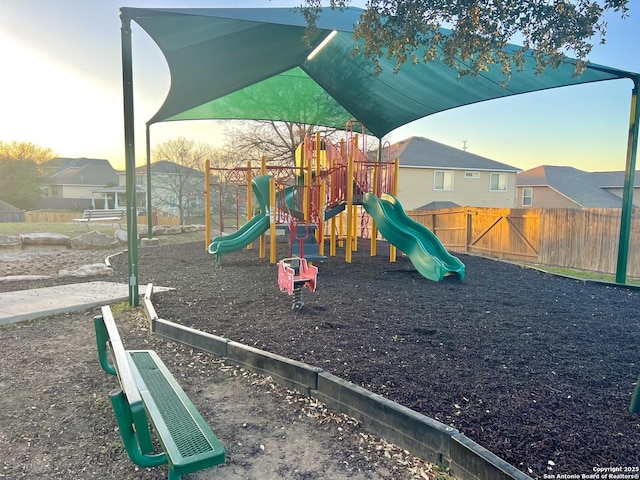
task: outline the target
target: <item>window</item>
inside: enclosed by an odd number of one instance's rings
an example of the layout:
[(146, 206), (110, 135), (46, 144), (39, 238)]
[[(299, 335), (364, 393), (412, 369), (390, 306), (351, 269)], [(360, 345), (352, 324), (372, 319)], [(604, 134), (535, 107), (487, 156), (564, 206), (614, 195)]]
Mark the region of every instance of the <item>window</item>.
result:
[(533, 189), (529, 187), (525, 188), (523, 188), (522, 193), (522, 206), (532, 206)]
[(476, 179), (480, 178), (480, 172), (470, 171), (466, 171), (465, 174), (465, 178), (470, 179)]
[(506, 192), (507, 188), (507, 175), (504, 173), (491, 173), (490, 180), (490, 191), (499, 192)]
[(446, 190), (450, 191), (453, 190), (453, 171), (434, 171), (434, 190)]

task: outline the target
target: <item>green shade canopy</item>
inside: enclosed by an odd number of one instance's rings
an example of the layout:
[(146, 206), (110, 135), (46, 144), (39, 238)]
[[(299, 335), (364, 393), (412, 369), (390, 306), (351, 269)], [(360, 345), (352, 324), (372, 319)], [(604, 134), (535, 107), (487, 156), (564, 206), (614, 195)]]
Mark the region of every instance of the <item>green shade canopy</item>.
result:
[[(394, 60), (381, 59), (382, 73), (376, 77), (372, 62), (363, 55), (354, 56), (353, 26), (358, 20), (363, 10), (354, 8), (341, 10), (324, 9), (317, 23), (318, 30), (306, 42), (303, 38), (307, 23), (300, 12), (290, 8), (215, 8), (207, 9), (121, 8), (123, 20), (132, 20), (141, 26), (159, 46), (167, 61), (171, 77), (171, 87), (164, 103), (148, 124), (164, 121), (208, 119), (262, 119), (298, 122), (343, 129), (348, 120), (353, 119), (363, 122), (369, 132), (380, 138), (400, 126), (429, 115), (457, 107), (496, 98), (570, 85), (622, 78), (633, 78), (634, 73), (590, 64), (582, 75), (575, 77), (572, 63), (536, 74), (533, 55), (526, 56), (524, 72), (514, 72), (506, 87), (501, 84), (506, 79), (497, 65), (478, 76), (459, 78), (456, 72), (441, 62), (403, 65), (398, 74), (393, 74)], [(310, 61), (307, 56), (334, 29), (339, 33)]]
[[(582, 75), (574, 78), (574, 66), (570, 61), (556, 69), (548, 69), (538, 76), (533, 55), (526, 55), (524, 71), (514, 71), (506, 87), (501, 69), (495, 65), (476, 77), (458, 78), (457, 72), (439, 61), (403, 65), (398, 74), (394, 74), (395, 60), (379, 59), (383, 72), (376, 76), (373, 62), (362, 55), (354, 55), (353, 29), (363, 10), (353, 8), (342, 10), (323, 9), (316, 24), (318, 28), (305, 42), (306, 22), (298, 10), (287, 8), (239, 9), (178, 9), (121, 7), (121, 27), (127, 199), (129, 284), (130, 305), (138, 305), (138, 275), (134, 137), (133, 118), (133, 82), (131, 40), (131, 21), (135, 22), (150, 35), (164, 54), (171, 74), (171, 86), (163, 105), (147, 123), (147, 154), (149, 158), (148, 126), (165, 121), (211, 119), (262, 119), (297, 122), (343, 129), (350, 119), (364, 123), (368, 132), (379, 138), (401, 126), (434, 113), (487, 100), (570, 85), (625, 78), (633, 80), (631, 112), (616, 281), (625, 283), (633, 198), (633, 189), (640, 119), (640, 74), (591, 64)], [(308, 55), (334, 30), (339, 33), (316, 55), (309, 60)], [(152, 223), (149, 215), (148, 234), (152, 239)]]

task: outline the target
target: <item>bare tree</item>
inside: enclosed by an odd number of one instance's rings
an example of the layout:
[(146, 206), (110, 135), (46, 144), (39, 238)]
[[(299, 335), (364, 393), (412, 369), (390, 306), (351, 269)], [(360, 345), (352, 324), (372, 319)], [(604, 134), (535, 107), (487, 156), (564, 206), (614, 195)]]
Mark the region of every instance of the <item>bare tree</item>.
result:
[(153, 162), (151, 166), (152, 202), (155, 208), (179, 216), (181, 225), (190, 215), (199, 214), (204, 210), (204, 172), (205, 160), (211, 156), (215, 149), (211, 145), (204, 143), (197, 143), (182, 136), (159, 145), (152, 152)]
[(314, 133), (318, 127), (306, 124), (290, 122), (278, 122), (265, 120), (263, 121), (244, 121), (228, 128), (226, 134), (230, 148), (243, 158), (250, 159), (259, 159), (264, 154), (270, 163), (279, 165), (290, 166), (295, 165), (295, 150), (301, 144), (305, 137)]

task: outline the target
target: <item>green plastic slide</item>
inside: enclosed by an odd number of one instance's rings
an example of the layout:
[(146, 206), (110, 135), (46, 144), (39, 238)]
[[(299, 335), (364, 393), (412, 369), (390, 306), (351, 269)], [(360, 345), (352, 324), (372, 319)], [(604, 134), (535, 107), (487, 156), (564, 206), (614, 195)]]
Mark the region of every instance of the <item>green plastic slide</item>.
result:
[(435, 235), (431, 231), (421, 224), (408, 217), (398, 199), (392, 195), (384, 194), (381, 198), (369, 193), (365, 193), (363, 199), (363, 205), (365, 209), (373, 218), (380, 233), (393, 245), (405, 253), (421, 275), (433, 281), (441, 281), (446, 275), (456, 275), (463, 279), (465, 274), (465, 266), (460, 260), (450, 254)]
[(269, 205), (269, 183), (272, 176), (269, 175), (255, 177), (252, 181), (252, 189), (260, 207), (260, 213), (252, 218), (244, 225), (236, 231), (228, 235), (215, 236), (208, 248), (209, 253), (215, 255), (217, 262), (220, 262), (222, 255), (228, 253), (238, 250), (245, 247), (254, 241), (269, 229), (270, 224)]

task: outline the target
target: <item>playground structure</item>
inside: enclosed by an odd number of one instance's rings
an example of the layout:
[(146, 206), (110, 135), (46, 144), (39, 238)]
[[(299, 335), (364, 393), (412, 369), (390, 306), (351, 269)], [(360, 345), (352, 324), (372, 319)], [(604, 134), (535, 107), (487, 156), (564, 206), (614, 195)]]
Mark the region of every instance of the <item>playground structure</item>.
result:
[[(292, 258), (302, 258), (309, 262), (326, 261), (325, 243), (329, 244), (329, 256), (335, 256), (338, 245), (345, 248), (345, 262), (351, 263), (352, 252), (358, 249), (358, 237), (369, 238), (371, 255), (375, 257), (378, 232), (390, 242), (390, 261), (395, 262), (398, 248), (405, 253), (419, 272), (430, 280), (439, 281), (449, 274), (464, 278), (465, 267), (457, 258), (450, 255), (436, 236), (425, 227), (409, 218), (397, 198), (398, 160), (371, 160), (366, 153), (365, 137), (353, 132), (352, 124), (347, 125), (347, 138), (335, 144), (318, 133), (313, 137), (307, 137), (297, 149), (295, 167), (268, 166), (264, 157), (258, 170), (250, 165), (233, 169), (212, 169), (208, 163), (205, 189), (207, 196), (207, 249), (219, 263), (224, 254), (245, 247), (250, 248), (255, 240), (260, 239), (260, 258), (266, 258), (266, 232), (269, 231), (271, 264), (276, 264), (276, 230), (283, 230), (289, 242)], [(236, 182), (247, 186), (246, 209), (248, 222), (231, 234), (222, 234), (211, 239), (211, 171), (219, 177), (234, 178)], [(253, 206), (253, 195), (259, 204), (257, 210)]]

